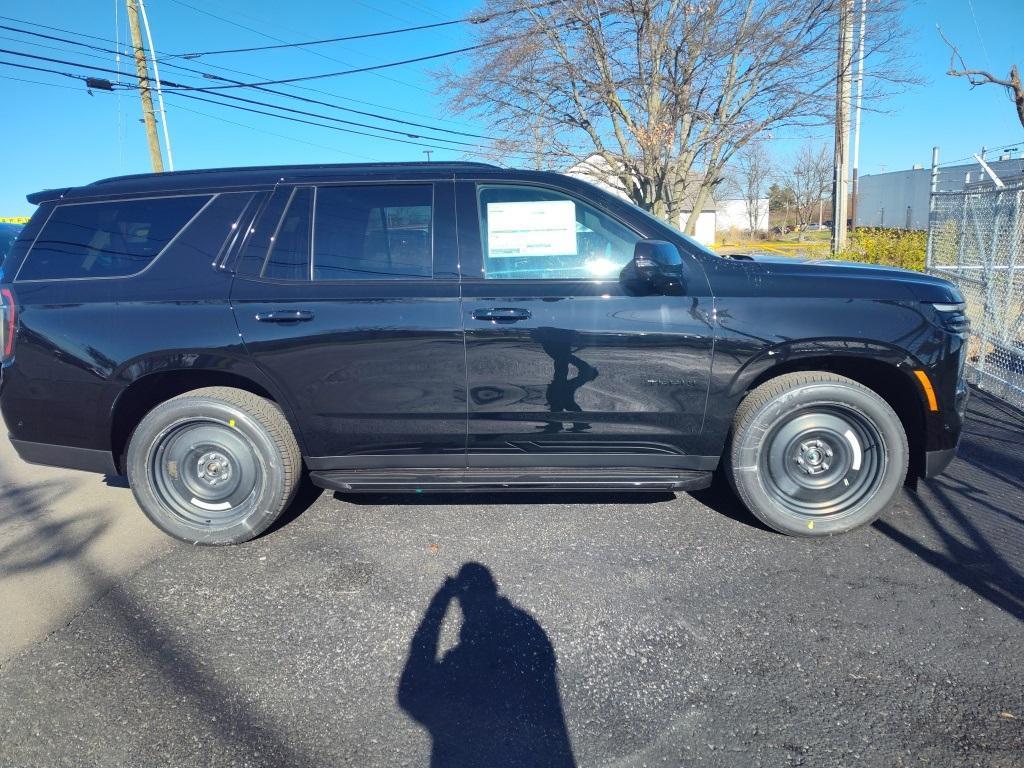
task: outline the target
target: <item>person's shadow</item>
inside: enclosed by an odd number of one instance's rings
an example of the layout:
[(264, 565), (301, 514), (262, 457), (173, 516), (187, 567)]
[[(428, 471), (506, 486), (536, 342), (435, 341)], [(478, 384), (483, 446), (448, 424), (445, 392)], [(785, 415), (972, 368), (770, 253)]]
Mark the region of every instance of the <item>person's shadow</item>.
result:
[[(464, 563), (456, 578), (448, 577), (430, 602), (410, 644), (409, 653), (396, 694), (401, 709), (431, 732), (433, 768), (540, 766), (552, 768), (574, 768), (575, 761), (562, 710), (557, 678), (557, 662), (552, 644), (536, 620), (499, 594), (490, 570), (477, 562)], [(439, 635), (452, 599), (457, 600), (463, 617), (458, 644), (438, 658)]]

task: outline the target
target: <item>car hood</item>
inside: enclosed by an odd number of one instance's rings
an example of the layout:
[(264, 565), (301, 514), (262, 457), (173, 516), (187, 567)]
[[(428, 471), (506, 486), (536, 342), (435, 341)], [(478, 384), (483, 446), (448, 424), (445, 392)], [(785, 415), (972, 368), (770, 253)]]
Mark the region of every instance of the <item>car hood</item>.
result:
[(910, 300), (939, 303), (958, 303), (964, 300), (956, 286), (946, 280), (920, 272), (894, 267), (839, 260), (815, 259), (804, 259), (764, 254), (729, 255), (726, 260), (745, 266), (748, 276), (766, 288), (787, 288), (789, 294), (829, 297), (842, 296), (881, 299)]

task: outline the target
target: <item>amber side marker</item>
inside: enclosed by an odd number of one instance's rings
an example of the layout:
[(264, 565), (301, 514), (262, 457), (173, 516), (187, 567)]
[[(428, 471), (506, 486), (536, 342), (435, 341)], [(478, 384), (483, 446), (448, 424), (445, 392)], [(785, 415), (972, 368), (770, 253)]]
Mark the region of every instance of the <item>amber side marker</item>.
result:
[(929, 378), (925, 371), (921, 370), (915, 370), (914, 373), (921, 384), (926, 396), (929, 411), (935, 412), (939, 410), (935, 393)]

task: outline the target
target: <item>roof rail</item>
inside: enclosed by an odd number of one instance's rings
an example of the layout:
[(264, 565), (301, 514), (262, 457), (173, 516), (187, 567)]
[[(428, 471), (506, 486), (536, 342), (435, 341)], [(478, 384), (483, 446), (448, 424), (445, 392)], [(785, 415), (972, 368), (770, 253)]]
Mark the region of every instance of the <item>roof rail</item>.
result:
[(247, 166), (207, 168), (175, 171), (159, 173), (141, 173), (104, 178), (93, 182), (87, 186), (104, 184), (124, 180), (203, 174), (210, 173), (257, 171), (276, 171), (286, 172), (290, 171), (343, 169), (350, 170), (365, 168), (425, 168), (429, 167), (474, 169), (474, 168), (497, 169), (501, 167), (488, 163), (469, 161), (409, 161), (404, 162), (338, 163), (284, 165)]

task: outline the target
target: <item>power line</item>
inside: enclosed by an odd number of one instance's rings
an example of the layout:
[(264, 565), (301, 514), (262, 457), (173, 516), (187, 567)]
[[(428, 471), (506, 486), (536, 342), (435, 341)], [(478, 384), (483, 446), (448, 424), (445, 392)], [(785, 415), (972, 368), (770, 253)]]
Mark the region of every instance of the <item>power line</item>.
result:
[(340, 71), (313, 75), (301, 76), (251, 83), (243, 83), (234, 85), (214, 86), (213, 89), (222, 90), (243, 87), (250, 87), (287, 84), (323, 79), (347, 75), (368, 72), (447, 57), (490, 46), (502, 41), (493, 42), (480, 44), (397, 61)]
[[(330, 146), (307, 141), (290, 136), (262, 129), (243, 123), (231, 120), (187, 107), (180, 104), (175, 104), (175, 109), (201, 116), (214, 120), (286, 140), (336, 152), (344, 155), (374, 162), (379, 162), (379, 158), (353, 153)], [(70, 86), (58, 86), (61, 87), (70, 88)]]
[[(28, 79), (15, 77), (8, 75), (0, 75), (0, 79), (13, 81), (49, 87), (75, 91), (77, 93), (82, 93), (82, 88), (73, 86)], [(48, 70), (40, 70), (44, 71)]]
[[(404, 120), (362, 110), (357, 110), (328, 102), (270, 89), (215, 75), (171, 62), (165, 62), (164, 67), (172, 67), (197, 74), (205, 78), (225, 81), (241, 86), (250, 87), (284, 97), (386, 121), (436, 131), (446, 132), (468, 137), (491, 141), (495, 139), (484, 135)], [(8, 30), (50, 40), (72, 44), (109, 54), (121, 55), (119, 51), (76, 41), (66, 38), (34, 32), (0, 24), (0, 29)], [(53, 46), (25, 42), (35, 46), (60, 51), (64, 50)], [(211, 89), (194, 86), (181, 86), (187, 88), (195, 88), (203, 92)], [(97, 53), (84, 53), (81, 54), (99, 58)], [(15, 42), (23, 42), (14, 38), (0, 37)], [(171, 82), (164, 80), (165, 84)]]
[[(253, 33), (279, 43), (284, 43), (288, 41), (246, 25), (232, 18), (221, 16), (203, 8), (197, 7), (181, 0), (172, 0), (174, 3), (222, 22)], [(422, 91), (428, 90), (421, 86), (377, 72), (373, 72), (374, 76), (411, 88)], [(300, 49), (304, 52), (320, 58), (342, 64), (347, 67), (354, 66), (349, 62), (319, 51)]]
[(471, 18), (457, 19), (382, 31), (315, 40), (271, 45), (186, 53), (178, 54), (182, 58), (193, 59), (205, 56), (262, 51), (296, 48), (387, 36), (409, 32), (425, 30), (465, 23), (473, 23)]
[[(52, 38), (75, 45), (86, 47), (116, 55), (122, 55), (120, 41), (113, 41), (107, 38), (18, 18), (0, 15), (0, 19), (28, 25), (42, 29), (69, 34), (118, 46), (118, 50), (93, 46), (65, 38)], [(342, 100), (399, 113), (436, 120), (457, 125), (466, 125), (465, 122), (436, 117), (373, 102), (343, 96), (308, 86), (292, 85), (293, 88)], [(206, 64), (210, 68), (248, 77), (266, 79), (265, 77), (246, 71), (220, 65)], [(165, 66), (197, 74), (204, 77), (211, 77), (206, 72), (177, 63), (166, 62)], [(26, 30), (18, 30), (19, 32), (39, 36), (42, 34)], [(161, 57), (173, 55), (163, 51), (156, 51)], [(393, 78), (386, 78), (394, 82), (409, 85)], [(276, 39), (261, 32), (256, 32), (260, 35)], [(229, 23), (234, 23), (227, 19), (221, 19)], [(330, 57), (325, 57), (331, 60), (337, 60)]]
[[(224, 107), (267, 116), (282, 120), (388, 141), (426, 148), (459, 152), (472, 155), (489, 156), (488, 152), (457, 147), (446, 146), (365, 132), (335, 125), (327, 125), (302, 118), (290, 116), (202, 97), (190, 92), (168, 91), (168, 95), (200, 101)], [(60, 75), (79, 80), (87, 83), (94, 79), (84, 75), (11, 62), (0, 61), (0, 66), (8, 66)], [(21, 54), (32, 58), (89, 69), (91, 65), (85, 65), (26, 54)], [(242, 99), (272, 109), (283, 109), (279, 106), (256, 101)], [(126, 84), (126, 88), (136, 90), (138, 86)], [(432, 137), (424, 137), (430, 140), (451, 141)], [(100, 71), (109, 72), (114, 70), (95, 68)], [(0, 48), (0, 53), (6, 52)], [(104, 81), (109, 86), (109, 81)]]
[[(480, 24), (489, 22), (496, 18), (517, 13), (521, 10), (517, 8), (488, 15), (469, 16), (430, 23), (366, 33), (296, 42), (283, 42), (273, 45), (236, 48), (178, 54), (178, 56), (191, 59), (205, 56), (296, 48), (381, 37), (416, 31), (420, 31), (462, 24)], [(260, 31), (217, 16), (209, 12), (178, 0), (172, 0), (178, 4), (236, 25), (253, 32), (263, 35)], [(555, 4), (549, 1), (530, 7), (533, 9), (545, 7)]]
[[(478, 146), (470, 142), (454, 139), (410, 133), (406, 131), (388, 128), (306, 111), (246, 98), (238, 95), (216, 93), (216, 95), (233, 100), (330, 121), (414, 138), (472, 147)], [(0, 48), (0, 53), (12, 55), (106, 73), (120, 74), (116, 70), (60, 59)], [(203, 88), (186, 86), (165, 79), (166, 93), (200, 92), (213, 95), (217, 88)]]

